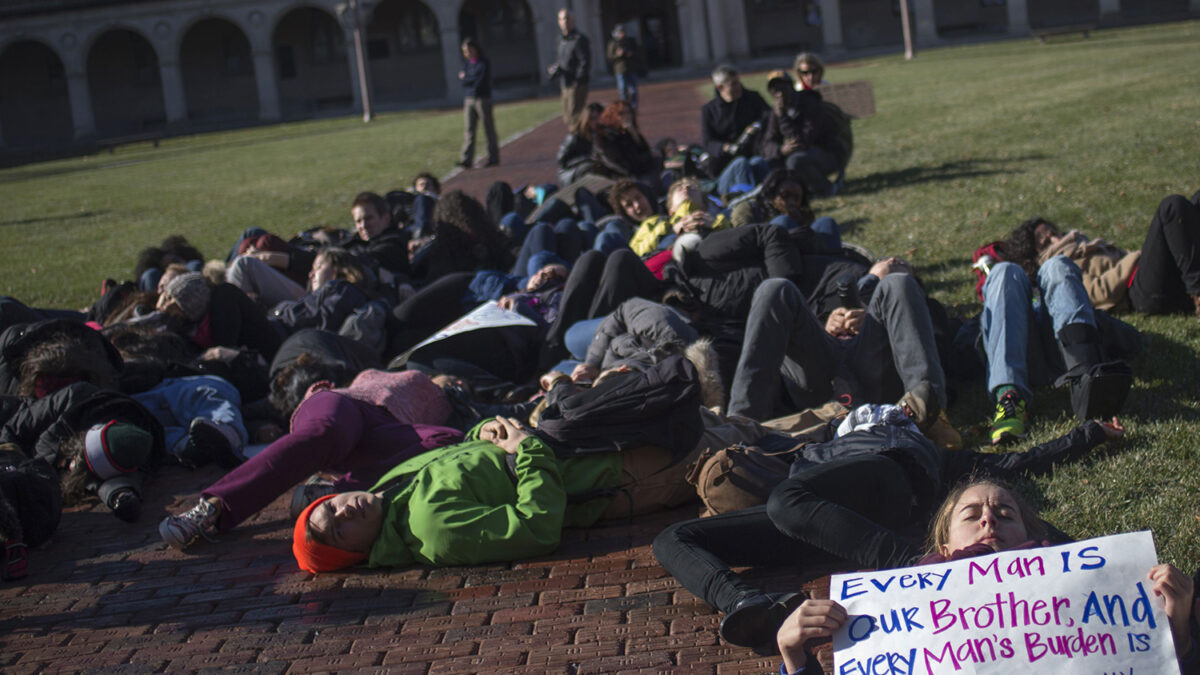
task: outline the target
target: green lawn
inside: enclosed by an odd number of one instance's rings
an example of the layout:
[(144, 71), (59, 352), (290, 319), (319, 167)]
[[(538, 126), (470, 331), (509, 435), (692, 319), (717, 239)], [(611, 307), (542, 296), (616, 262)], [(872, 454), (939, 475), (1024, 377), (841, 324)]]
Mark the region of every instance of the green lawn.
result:
[[(1022, 220), (1038, 214), (1130, 248), (1139, 248), (1154, 208), (1166, 193), (1190, 194), (1200, 187), (1200, 73), (1195, 66), (1200, 22), (1095, 32), (1090, 39), (1060, 38), (1042, 46), (1030, 39), (922, 52), (910, 63), (895, 55), (830, 69), (832, 81), (872, 81), (879, 114), (855, 123), (856, 145), (846, 193), (820, 203), (821, 213), (836, 216), (852, 242), (914, 259), (932, 293), (965, 316), (978, 311), (968, 257), (979, 244), (1001, 237)], [(159, 149), (141, 147), (0, 171), (0, 242), (7, 254), (0, 263), (1, 290), (35, 305), (79, 307), (91, 301), (102, 277), (128, 277), (137, 250), (181, 231), (205, 252), (222, 252), (242, 229), (253, 224), (286, 233), (320, 223), (346, 224), (346, 202), (360, 189), (386, 190), (404, 184), (420, 169), (443, 175), (454, 163), (461, 133), (461, 112), (387, 113), (368, 126), (355, 118), (308, 122), (165, 141)], [(1079, 537), (1152, 527), (1162, 556), (1191, 573), (1200, 559), (1200, 472), (1195, 469), (1200, 441), (1200, 324), (1191, 316), (1147, 317), (1127, 317), (1149, 337), (1149, 351), (1135, 365), (1137, 380), (1124, 417), (1129, 438), (1030, 486), (1056, 524)], [(1046, 392), (1033, 402), (1034, 434), (1028, 443), (1044, 441), (1072, 427), (1064, 392)], [(980, 385), (965, 394), (950, 414), (972, 443), (982, 441), (990, 413)], [(556, 114), (557, 99), (501, 105), (500, 134), (506, 136)], [(762, 74), (746, 80), (762, 91)]]

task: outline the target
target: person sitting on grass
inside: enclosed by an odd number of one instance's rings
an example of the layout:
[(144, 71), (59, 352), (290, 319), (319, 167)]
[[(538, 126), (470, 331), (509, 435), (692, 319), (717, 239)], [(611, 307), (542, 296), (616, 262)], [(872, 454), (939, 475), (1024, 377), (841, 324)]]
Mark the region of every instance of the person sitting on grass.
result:
[[(1003, 483), (986, 479), (962, 483), (948, 495), (930, 522), (927, 555), (916, 564), (930, 564), (986, 555), (1001, 551), (1046, 545), (1043, 523), (1030, 505)], [(796, 675), (814, 675), (833, 672), (832, 649), (821, 648), (813, 655), (810, 641), (830, 637), (845, 624), (849, 617), (845, 609), (834, 600), (805, 599), (783, 622), (775, 636), (775, 642), (783, 659), (781, 673)], [(1160, 600), (1167, 616), (1178, 662), (1184, 674), (1200, 671), (1200, 658), (1196, 649), (1197, 632), (1194, 581), (1171, 564), (1157, 564), (1147, 574), (1154, 596)]]

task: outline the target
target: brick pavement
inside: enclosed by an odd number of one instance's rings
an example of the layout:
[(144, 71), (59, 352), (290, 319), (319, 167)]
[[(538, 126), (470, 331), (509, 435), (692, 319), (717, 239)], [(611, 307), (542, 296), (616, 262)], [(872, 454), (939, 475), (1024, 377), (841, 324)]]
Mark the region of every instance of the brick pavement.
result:
[[(312, 576), (299, 570), (290, 554), (287, 495), (215, 543), (200, 542), (183, 554), (165, 547), (156, 535), (162, 515), (192, 506), (199, 491), (221, 475), (215, 467), (192, 472), (168, 466), (149, 484), (143, 519), (135, 525), (121, 523), (100, 507), (69, 508), (53, 541), (30, 553), (30, 576), (0, 585), (0, 671), (11, 673), (78, 671), (103, 672), (172, 672), (226, 670), (271, 673), (326, 671), (382, 671), (417, 674), (495, 672), (534, 673), (745, 673), (777, 671), (777, 662), (722, 643), (716, 635), (718, 616), (657, 566), (649, 544), (664, 525), (694, 515), (694, 506), (589, 530), (568, 530), (556, 554), (520, 563), (461, 568), (355, 572)], [(446, 183), (481, 194), (503, 172), (513, 184), (552, 177), (554, 152), (562, 136), (562, 123), (555, 118), (504, 149), (502, 167), (470, 171)], [(698, 139), (698, 107), (705, 96), (695, 81), (648, 84), (642, 88), (643, 128), (651, 141), (668, 134), (682, 141)], [(768, 586), (781, 588), (795, 581), (784, 576), (760, 577)]]
[[(457, 171), (443, 181), (444, 189), (460, 189), (483, 201), (489, 187), (494, 181), (503, 180), (514, 187), (555, 181), (555, 156), (566, 131), (559, 114), (502, 147), (500, 166)], [(667, 82), (643, 82), (639, 89), (638, 124), (643, 134), (651, 145), (664, 138), (671, 137), (680, 142), (700, 142), (700, 108), (711, 96), (711, 81), (706, 78)], [(616, 90), (610, 88), (591, 92), (588, 100), (606, 103), (618, 99)]]

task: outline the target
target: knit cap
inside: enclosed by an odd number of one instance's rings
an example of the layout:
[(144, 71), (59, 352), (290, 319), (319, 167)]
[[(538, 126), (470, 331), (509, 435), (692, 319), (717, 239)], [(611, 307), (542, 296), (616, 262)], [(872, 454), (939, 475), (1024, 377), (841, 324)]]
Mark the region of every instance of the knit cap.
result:
[(211, 295), (210, 289), (202, 274), (198, 272), (188, 272), (174, 277), (168, 284), (165, 290), (170, 297), (174, 299), (188, 319), (192, 321), (198, 321), (203, 318), (207, 311)]
[(299, 567), (309, 573), (330, 572), (351, 566), (368, 558), (368, 553), (345, 551), (319, 542), (308, 537), (307, 526), (310, 517), (318, 506), (337, 495), (327, 495), (316, 500), (301, 513), (294, 526), (293, 551)]
[(94, 425), (85, 435), (85, 460), (90, 471), (100, 478), (105, 480), (124, 474), (133, 472), (150, 458), (153, 441), (152, 435), (146, 431), (131, 424), (111, 420), (107, 423)]

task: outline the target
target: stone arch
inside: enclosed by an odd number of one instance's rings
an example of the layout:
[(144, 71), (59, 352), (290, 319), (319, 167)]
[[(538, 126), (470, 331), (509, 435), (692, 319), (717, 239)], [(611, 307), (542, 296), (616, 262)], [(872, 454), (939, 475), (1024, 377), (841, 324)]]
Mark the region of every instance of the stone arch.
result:
[(89, 89), (91, 94), (97, 133), (102, 136), (117, 136), (162, 130), (167, 122), (159, 66), (159, 57), (150, 41), (134, 30), (125, 28), (114, 28), (96, 36), (88, 50), (86, 60)]
[(527, 0), (464, 0), (459, 10), (457, 21), (459, 30), (459, 38), (474, 37), (479, 41), (491, 61), (494, 84), (513, 83), (537, 83), (540, 74), (533, 12)]
[(820, 4), (815, 0), (800, 3), (793, 0), (743, 0), (750, 51), (753, 56), (793, 54), (804, 51), (819, 51), (824, 45), (823, 35), (821, 27)]
[(1043, 0), (1028, 3), (1028, 18), (1030, 26), (1034, 29), (1065, 25), (1091, 23), (1095, 23), (1099, 20), (1100, 12), (1099, 0)]
[(280, 98), (281, 111), (284, 117), (305, 117), (328, 111), (345, 112), (354, 106), (354, 90), (352, 86), (350, 64), (347, 57), (346, 36), (341, 24), (326, 10), (302, 4), (280, 15), (271, 34)]
[(375, 6), (366, 30), (365, 47), (374, 98), (381, 103), (404, 102), (445, 98), (447, 94), (441, 28), (436, 14), (421, 0), (384, 0)]
[[(636, 39), (642, 51), (646, 68), (652, 70), (657, 68), (672, 67), (682, 64), (682, 28), (679, 21), (678, 3), (674, 0), (619, 0), (601, 3), (601, 22), (604, 33), (593, 38), (599, 51), (593, 50), (602, 57), (613, 27), (618, 23), (623, 23), (629, 35)], [(602, 62), (598, 67), (603, 68), (607, 65)]]
[(64, 64), (58, 53), (46, 43), (36, 39), (20, 39), (0, 46), (0, 127), (3, 131), (5, 144), (9, 147), (42, 149), (67, 144), (73, 139), (73, 126)]
[(1002, 0), (989, 0), (985, 3), (978, 0), (933, 0), (935, 22), (939, 37), (949, 38), (980, 34), (1005, 34), (1008, 29), (1008, 21), (1007, 8)]
[(225, 18), (207, 17), (199, 20), (189, 26), (183, 34), (179, 46), (179, 61), (190, 122), (218, 123), (256, 119), (259, 107), (251, 43), (240, 27)]

